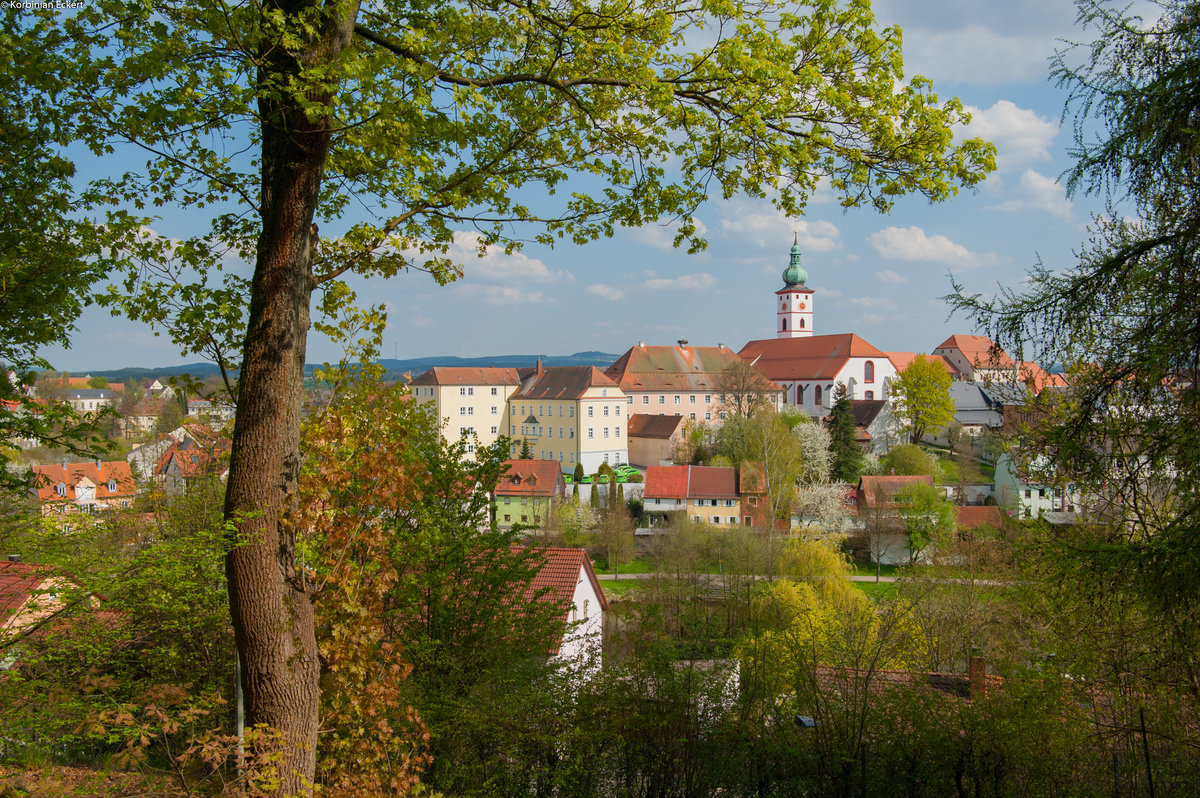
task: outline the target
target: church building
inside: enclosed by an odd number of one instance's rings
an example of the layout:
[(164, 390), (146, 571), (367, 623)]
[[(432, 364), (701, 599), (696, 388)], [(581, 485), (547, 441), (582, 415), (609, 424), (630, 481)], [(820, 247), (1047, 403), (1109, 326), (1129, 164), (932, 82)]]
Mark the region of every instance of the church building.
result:
[(808, 274), (801, 264), (801, 253), (797, 242), (791, 249), (789, 264), (783, 273), (784, 286), (776, 292), (776, 338), (749, 341), (738, 354), (756, 365), (766, 376), (784, 388), (783, 406), (797, 408), (809, 415), (819, 417), (827, 414), (832, 404), (835, 387), (838, 383), (846, 384), (849, 399), (879, 400), (888, 398), (888, 382), (897, 372), (887, 354), (853, 333), (816, 335), (813, 308), (814, 291), (806, 285)]

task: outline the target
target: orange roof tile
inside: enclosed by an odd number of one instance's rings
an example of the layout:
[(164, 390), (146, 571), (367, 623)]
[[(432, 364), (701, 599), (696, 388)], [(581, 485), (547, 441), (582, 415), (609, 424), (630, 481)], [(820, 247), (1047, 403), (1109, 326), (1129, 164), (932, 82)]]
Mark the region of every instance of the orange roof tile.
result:
[(737, 491), (737, 469), (729, 467), (681, 466), (650, 466), (647, 470), (644, 494), (646, 498), (690, 499), (737, 499), (739, 495)]
[(1002, 515), (998, 506), (991, 506), (959, 506), (955, 507), (957, 526), (961, 529), (975, 529), (982, 526), (990, 527), (997, 530), (1002, 528)]
[(0, 561), (0, 627), (4, 624), (9, 617), (18, 611), (42, 584), (53, 575), (53, 569), (49, 566), (6, 561)]
[[(897, 371), (903, 370), (917, 355), (917, 353), (909, 352), (887, 352), (888, 357)], [(947, 359), (941, 355), (925, 355), (926, 358), (942, 365), (951, 375), (956, 377), (960, 375), (959, 370)]]
[(618, 385), (599, 368), (587, 366), (546, 367), (540, 371), (531, 371), (519, 390), (512, 395), (511, 399), (579, 399), (591, 387), (606, 387), (620, 390)]
[[(723, 347), (651, 346), (639, 345), (631, 348), (605, 370), (605, 374), (616, 380), (624, 392), (655, 391), (715, 391), (722, 372), (739, 361), (738, 355), (731, 349)], [(763, 389), (778, 390), (778, 386), (773, 385), (763, 376)]]
[(754, 363), (772, 380), (826, 380), (834, 378), (852, 357), (887, 359), (888, 355), (853, 333), (795, 338), (782, 338), (751, 341), (738, 353), (742, 358)]
[[(62, 464), (31, 466), (38, 480), (34, 489), (38, 499), (43, 502), (66, 502), (77, 501), (76, 488), (84, 479), (95, 486), (95, 497), (96, 501), (114, 498), (132, 498), (137, 491), (128, 461), (93, 461)], [(65, 485), (65, 495), (60, 495), (55, 487), (60, 484)], [(115, 481), (115, 490), (109, 490), (109, 481)]]
[[(563, 631), (570, 615), (576, 588), (582, 578), (589, 580), (597, 596), (602, 611), (608, 611), (607, 600), (585, 549), (549, 547), (537, 550), (545, 553), (545, 561), (527, 588), (524, 597), (526, 601), (534, 600), (559, 604), (562, 608)], [(560, 635), (550, 653), (557, 654), (562, 640)]]
[(1014, 364), (1007, 354), (1001, 349), (987, 336), (955, 334), (951, 336), (936, 349), (958, 349), (972, 365), (986, 368), (1011, 368)]
[(628, 437), (635, 437), (661, 439), (669, 439), (680, 429), (683, 419), (679, 414), (664, 415), (634, 414), (629, 417), (628, 424)]
[(928, 475), (863, 475), (860, 480), (858, 493), (860, 497), (859, 502), (860, 508), (877, 506), (877, 500), (882, 498), (884, 507), (893, 505), (896, 494), (905, 487), (921, 483), (933, 485), (933, 477)]
[(520, 382), (517, 369), (500, 367), (435, 367), (427, 370), (412, 381), (411, 385), (504, 385), (517, 386)]
[(565, 482), (563, 478), (560, 463), (552, 460), (513, 459), (504, 461), (505, 469), (495, 489), (495, 494), (499, 496), (528, 496), (549, 498), (565, 494)]

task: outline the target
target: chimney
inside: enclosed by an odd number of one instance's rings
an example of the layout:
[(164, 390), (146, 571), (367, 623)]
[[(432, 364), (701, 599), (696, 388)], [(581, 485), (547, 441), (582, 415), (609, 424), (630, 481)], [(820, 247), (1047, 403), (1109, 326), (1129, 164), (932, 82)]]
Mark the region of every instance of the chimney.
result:
[(103, 465), (103, 461), (99, 458), (95, 459), (95, 463), (98, 473), (102, 470)]
[(538, 357), (536, 363), (536, 373), (540, 376), (544, 370), (542, 361), (540, 357)]
[(67, 470), (68, 463), (66, 459), (62, 459), (64, 460), (61, 460), (61, 466), (65, 472), (66, 468)]
[(689, 342), (688, 339), (681, 338), (681, 339), (676, 340), (680, 348), (686, 347)]
[(987, 667), (984, 658), (977, 656), (972, 656), (969, 660), (969, 669), (968, 673), (969, 689), (969, 695), (973, 698), (982, 698), (986, 693)]
[(645, 345), (644, 341), (638, 341), (638, 346), (639, 348), (643, 348), (646, 346)]
[(8, 562), (13, 563), (20, 563), (22, 559), (21, 554), (9, 554), (7, 557)]

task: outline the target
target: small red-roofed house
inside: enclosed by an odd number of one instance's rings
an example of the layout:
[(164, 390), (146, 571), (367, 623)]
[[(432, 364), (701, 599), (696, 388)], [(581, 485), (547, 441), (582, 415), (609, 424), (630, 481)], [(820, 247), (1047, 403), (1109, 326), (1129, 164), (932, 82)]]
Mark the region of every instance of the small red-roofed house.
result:
[(667, 514), (681, 512), (694, 521), (702, 521), (721, 526), (735, 526), (743, 523), (741, 496), (738, 491), (738, 471), (732, 467), (682, 466), (652, 466), (647, 469), (643, 505), (644, 511), (654, 521), (667, 522)]
[(504, 461), (505, 469), (493, 493), (493, 507), (498, 528), (507, 529), (517, 524), (539, 527), (544, 525), (550, 518), (555, 504), (566, 495), (566, 485), (558, 462), (551, 460), (527, 460), (516, 459)]
[(39, 501), (43, 516), (59, 513), (90, 513), (95, 511), (130, 507), (137, 490), (128, 461), (95, 461), (32, 466), (36, 481), (31, 493)]
[(917, 484), (933, 485), (933, 477), (926, 475), (866, 475), (861, 478), (856, 492), (857, 526), (865, 531), (867, 542), (866, 547), (872, 561), (887, 564), (905, 564), (910, 562), (910, 552), (896, 496), (902, 490)]
[(951, 336), (933, 350), (933, 355), (943, 357), (962, 374), (963, 380), (971, 382), (1015, 383), (1017, 379), (1017, 366), (1007, 354), (987, 336), (957, 334)]
[[(28, 635), (51, 621), (69, 607), (65, 594), (73, 587), (73, 583), (50, 566), (29, 564), (11, 560), (0, 561), (0, 671), (12, 669), (18, 658), (18, 639)], [(93, 594), (80, 597), (92, 609), (99, 603)]]
[(996, 531), (1001, 531), (1003, 523), (1003, 516), (998, 505), (968, 505), (968, 506), (955, 506), (957, 530), (961, 531), (973, 531), (981, 529), (990, 529)]
[(628, 455), (630, 463), (640, 466), (659, 465), (672, 460), (683, 436), (684, 418), (680, 415), (652, 415), (637, 413), (629, 417), (628, 426)]
[(538, 550), (545, 553), (546, 561), (526, 590), (525, 599), (561, 604), (562, 634), (550, 651), (551, 655), (564, 662), (583, 662), (589, 659), (598, 664), (603, 632), (603, 614), (608, 608), (607, 601), (588, 555), (584, 549), (552, 547)]

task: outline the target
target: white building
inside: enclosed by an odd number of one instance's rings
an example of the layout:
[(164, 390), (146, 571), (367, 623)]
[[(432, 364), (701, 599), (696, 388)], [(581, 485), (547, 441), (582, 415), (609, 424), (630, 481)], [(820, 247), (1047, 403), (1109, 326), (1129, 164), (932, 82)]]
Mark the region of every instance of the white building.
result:
[[(462, 437), (474, 435), (480, 446), (492, 446), (501, 435), (509, 434), (508, 398), (520, 387), (520, 376), (516, 368), (471, 367), (434, 367), (412, 380), (411, 388), (416, 401), (421, 404), (433, 404), (437, 417), (443, 421), (442, 434), (450, 443)], [(467, 451), (472, 455), (476, 446), (473, 442), (468, 442)]]

